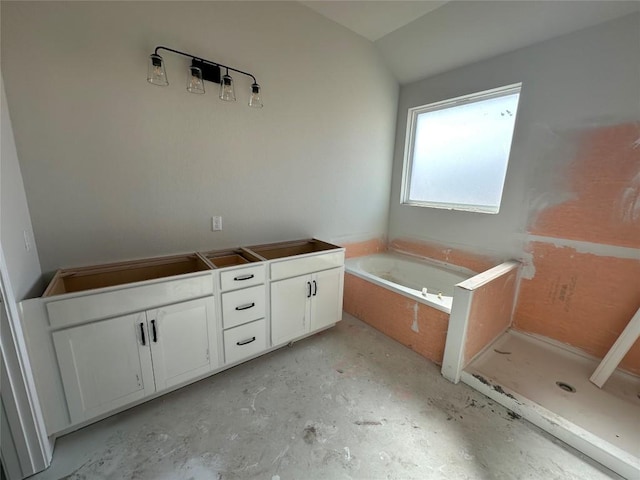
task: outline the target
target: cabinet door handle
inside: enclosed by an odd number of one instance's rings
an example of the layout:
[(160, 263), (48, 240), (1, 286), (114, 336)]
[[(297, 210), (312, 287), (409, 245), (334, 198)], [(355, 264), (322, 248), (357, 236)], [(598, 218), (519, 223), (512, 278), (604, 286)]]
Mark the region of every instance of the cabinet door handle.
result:
[(252, 303), (241, 306), (235, 307), (235, 310), (240, 311), (249, 309), (255, 306), (255, 304), (253, 301)]
[(256, 337), (255, 336), (250, 339), (245, 340), (237, 342), (236, 341), (236, 345), (241, 346), (249, 344), (255, 341), (256, 339)]
[(313, 296), (316, 296), (317, 295), (318, 287), (317, 289), (317, 284), (316, 280), (312, 280), (314, 281), (312, 282), (314, 287)]
[(144, 347), (146, 344), (145, 336), (144, 325), (143, 323), (140, 323), (141, 338), (141, 342)]
[(248, 274), (246, 275), (242, 275), (235, 277), (234, 276), (234, 281), (241, 281), (248, 280), (254, 278), (254, 274)]
[(153, 337), (153, 342), (156, 343), (157, 343), (157, 337), (156, 324), (155, 319), (153, 320), (151, 320), (152, 331)]
[(307, 284), (308, 289), (307, 298), (310, 298), (312, 294), (312, 289), (311, 282), (306, 282)]

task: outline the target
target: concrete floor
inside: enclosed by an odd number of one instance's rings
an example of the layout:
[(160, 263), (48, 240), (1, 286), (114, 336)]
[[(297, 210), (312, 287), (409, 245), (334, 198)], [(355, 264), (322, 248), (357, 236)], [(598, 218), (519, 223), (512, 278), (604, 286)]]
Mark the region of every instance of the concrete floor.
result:
[(249, 479), (284, 480), (293, 479), (507, 479), (582, 480), (620, 478), (521, 419), (511, 417), (510, 412), (463, 384), (453, 385), (440, 376), (439, 367), (345, 313), (344, 320), (334, 328), (134, 408), (58, 439), (52, 466), (31, 479), (92, 479), (214, 480)]

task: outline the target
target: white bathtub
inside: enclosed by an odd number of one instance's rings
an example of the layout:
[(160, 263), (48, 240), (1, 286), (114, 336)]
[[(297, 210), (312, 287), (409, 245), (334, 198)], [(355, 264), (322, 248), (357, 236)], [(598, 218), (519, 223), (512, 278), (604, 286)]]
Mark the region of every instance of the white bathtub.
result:
[[(346, 261), (345, 269), (349, 273), (449, 314), (450, 314), (453, 300), (454, 285), (466, 280), (474, 275), (466, 273), (405, 255), (394, 253), (383, 253), (361, 257), (353, 258)], [(423, 294), (423, 288), (427, 289), (426, 295)]]

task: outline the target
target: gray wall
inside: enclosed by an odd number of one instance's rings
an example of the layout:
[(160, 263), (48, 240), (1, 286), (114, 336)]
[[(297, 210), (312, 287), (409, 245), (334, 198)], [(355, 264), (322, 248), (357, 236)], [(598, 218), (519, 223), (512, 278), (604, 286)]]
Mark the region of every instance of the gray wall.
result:
[[(7, 271), (15, 298), (8, 301), (20, 301), (41, 288), (41, 271), (32, 226), (13, 134), (13, 130), (5, 93), (4, 84), (0, 77), (1, 97), (0, 108), (1, 112), (0, 123), (1, 145), (0, 158), (0, 243), (5, 258)], [(26, 247), (27, 242), (29, 246), (29, 251)]]
[[(38, 402), (35, 395), (29, 360), (26, 356), (26, 348), (16, 302), (38, 293), (41, 288), (41, 271), (33, 235), (30, 217), (14, 140), (11, 119), (7, 106), (4, 83), (0, 74), (0, 243), (2, 256), (0, 270), (3, 302), (0, 306), (1, 355), (2, 410), (3, 422), (2, 429), (3, 455), (12, 455), (9, 451), (4, 451), (4, 447), (15, 448), (16, 458), (6, 459), (12, 464), (6, 466), (10, 475), (19, 469), (25, 477), (45, 468), (50, 458), (50, 452), (47, 445), (40, 443), (46, 438)], [(6, 433), (9, 426), (12, 433)]]
[[(555, 180), (562, 175), (563, 169), (573, 158), (573, 145), (567, 140), (572, 132), (589, 127), (627, 122), (640, 119), (640, 73), (637, 65), (640, 54), (640, 15), (634, 14), (622, 18), (427, 79), (403, 86), (400, 94), (390, 207), (389, 238), (409, 238), (414, 240), (440, 243), (473, 251), (507, 257), (521, 257), (526, 226), (542, 208), (567, 199), (571, 192), (557, 185)], [(406, 124), (408, 108), (518, 82), (523, 83), (515, 134), (500, 213), (495, 215), (432, 209), (399, 205)]]
[[(311, 236), (346, 242), (386, 235), (397, 101), (398, 85), (369, 42), (295, 2), (2, 2), (2, 65), (18, 150), (43, 270), (154, 255), (246, 245)], [(246, 106), (250, 81), (236, 74), (237, 104), (220, 102), (214, 83), (203, 97), (185, 92), (187, 59), (165, 53), (170, 87), (161, 88), (146, 83), (147, 57), (159, 43), (255, 73), (263, 88), (264, 109), (255, 111)], [(223, 232), (211, 232), (211, 215), (223, 215)]]

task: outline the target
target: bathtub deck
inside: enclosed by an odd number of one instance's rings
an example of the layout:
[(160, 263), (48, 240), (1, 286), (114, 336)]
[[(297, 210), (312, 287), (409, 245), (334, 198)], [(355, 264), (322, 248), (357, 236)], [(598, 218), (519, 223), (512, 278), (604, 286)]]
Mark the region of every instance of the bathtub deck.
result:
[[(601, 390), (588, 380), (599, 362), (594, 359), (531, 336), (512, 331), (508, 331), (495, 341), (488, 349), (464, 369), (462, 381), (482, 391), (504, 405), (580, 450), (627, 477), (634, 473), (640, 476), (640, 438), (640, 378), (616, 371)], [(555, 382), (564, 382), (576, 389), (574, 393), (563, 391)]]

